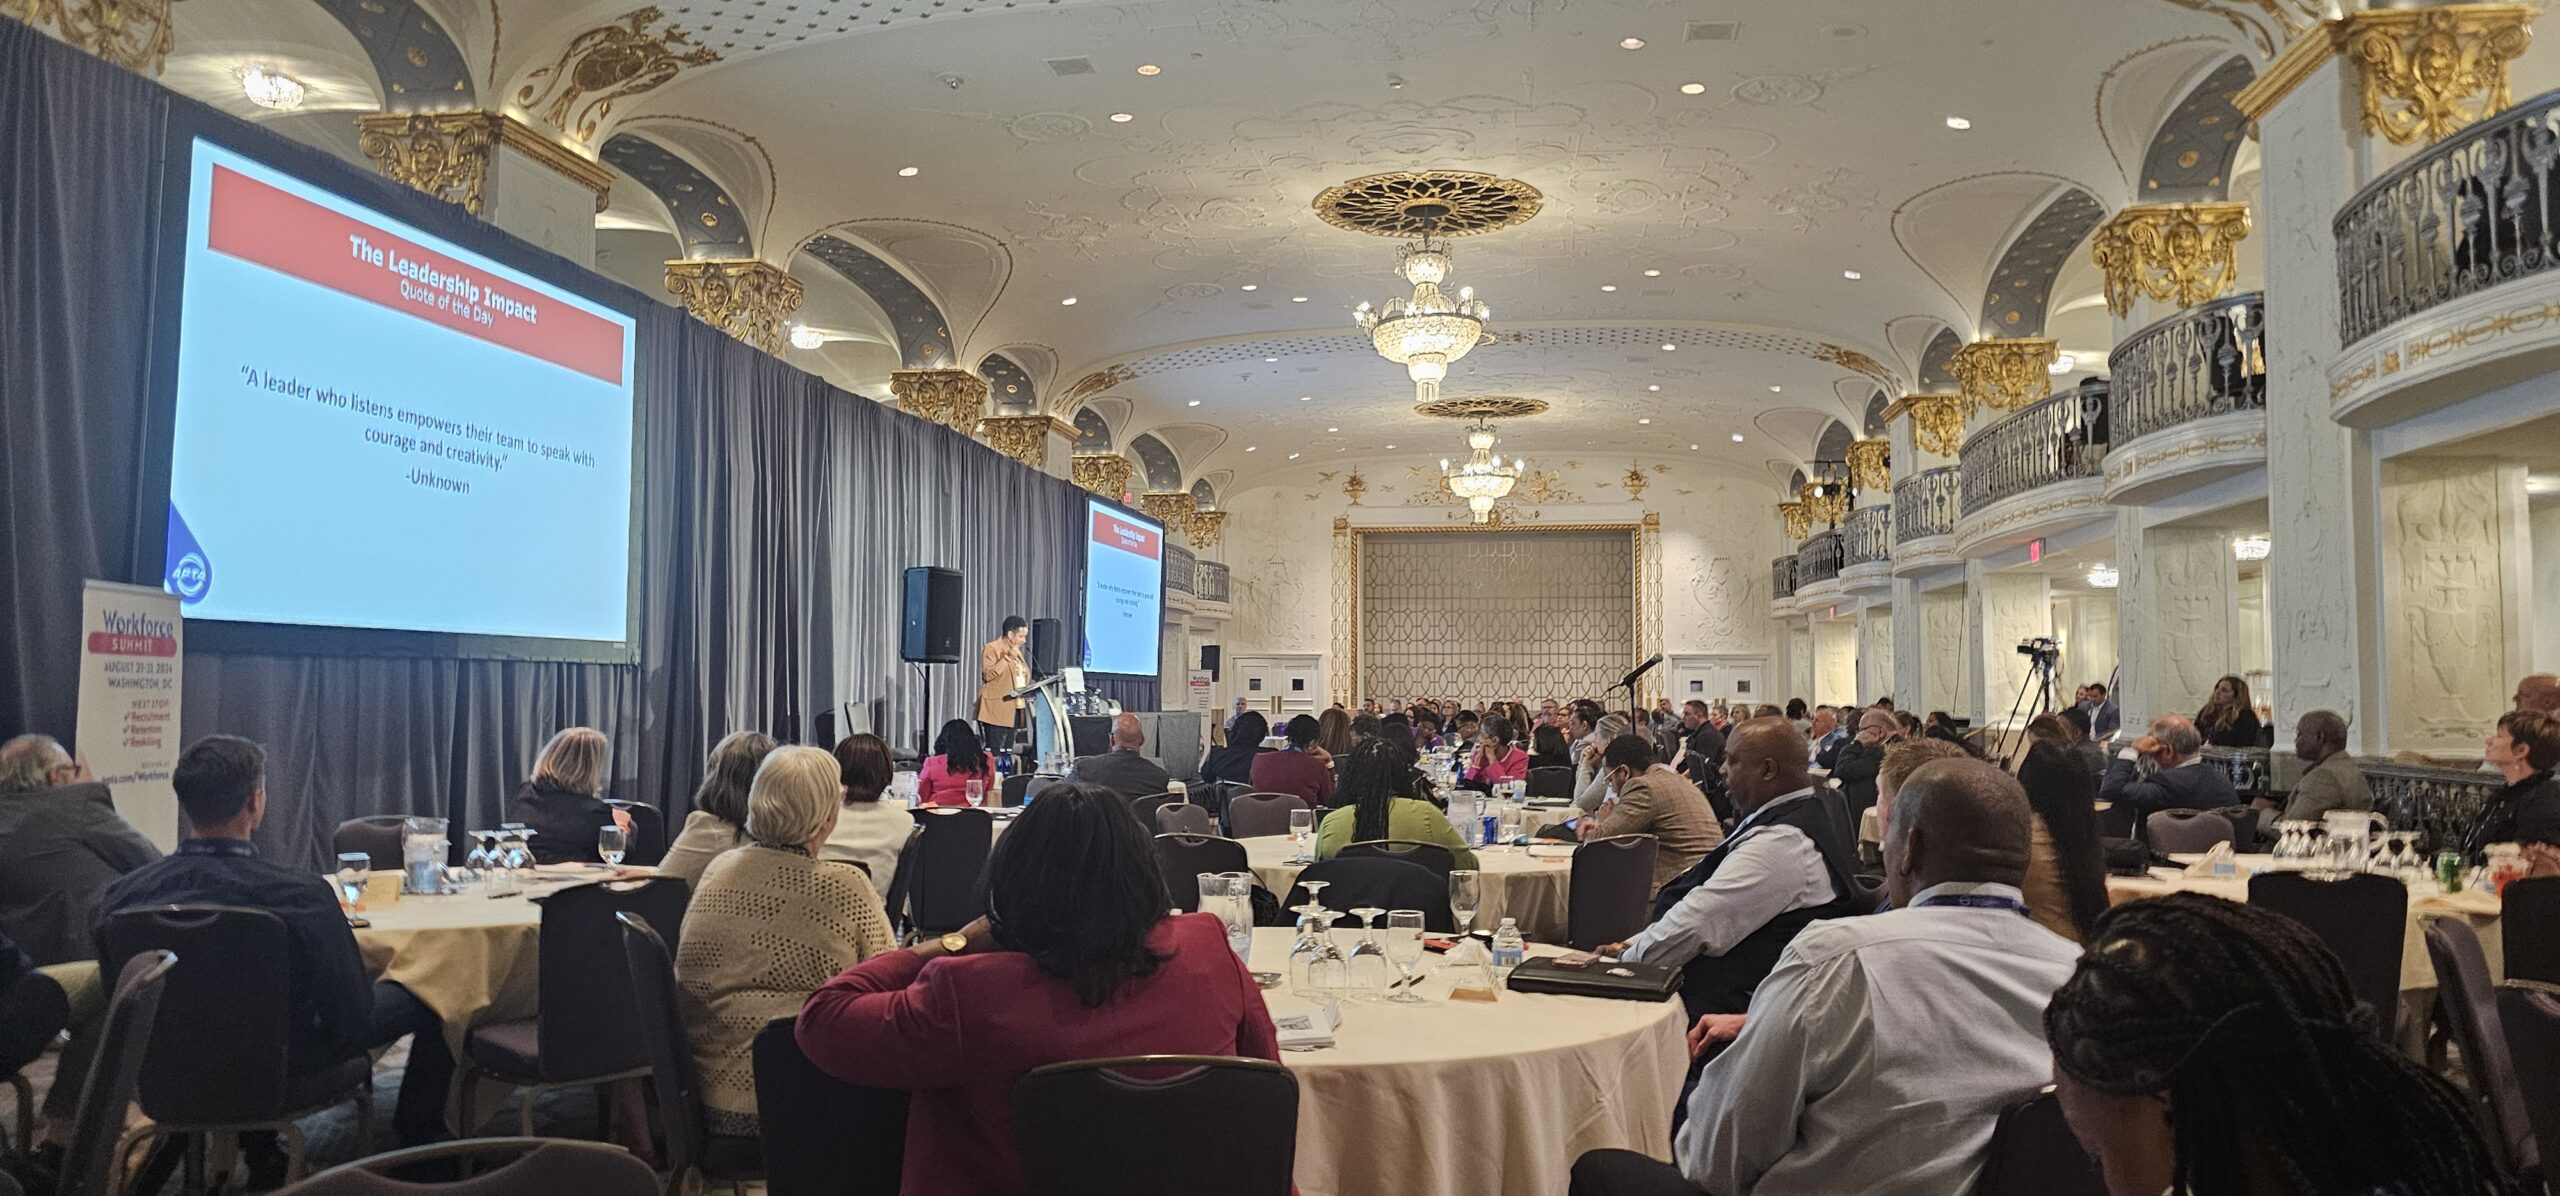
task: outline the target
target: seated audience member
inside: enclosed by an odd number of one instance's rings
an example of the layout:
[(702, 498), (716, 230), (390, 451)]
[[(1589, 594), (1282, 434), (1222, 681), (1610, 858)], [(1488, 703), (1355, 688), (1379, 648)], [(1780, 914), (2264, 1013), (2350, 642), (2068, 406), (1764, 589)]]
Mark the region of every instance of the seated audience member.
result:
[(758, 1125), (752, 1046), (756, 1033), (773, 1019), (794, 1016), (812, 993), (844, 969), (895, 947), (896, 939), (875, 889), (856, 867), (816, 857), (832, 836), (840, 805), (842, 767), (831, 753), (814, 747), (790, 746), (772, 751), (751, 779), (743, 846), (708, 861), (687, 910), (675, 960), (687, 1037), (698, 1071), (710, 1130), (719, 1134), (754, 1135)]
[[(2073, 969), (2077, 948), (2020, 916), (2032, 818), (2017, 782), (1985, 763), (1963, 760), (1932, 763), (1916, 771), (1899, 793), (1883, 845), (1892, 911), (1809, 926), (1791, 942), (1741, 1018), (1704, 1018), (1691, 1035), (1697, 1049), (1732, 1038), (1701, 1074), (1673, 1148), (1679, 1175), (1717, 1196), (1841, 1193), (1936, 1196), (1972, 1190), (2001, 1110), (2037, 1091), (2051, 1077), (2052, 1059), (2042, 1032), (2042, 1010)], [(1575, 1166), (1572, 1193), (1598, 1196), (1667, 1192), (1671, 1167), (1623, 1150), (1588, 1154)]]
[(986, 871), (989, 914), (959, 932), (866, 960), (815, 992), (799, 1016), (797, 1042), (818, 1068), (853, 1084), (914, 1090), (902, 1168), (905, 1192), (1009, 1196), (1024, 1189), (1012, 1128), (1013, 1086), (1029, 1070), (1056, 1062), (1141, 1054), (1196, 1054), (1278, 1059), (1276, 1036), (1261, 991), (1233, 952), (1215, 915), (1167, 915), (1167, 891), (1151, 841), (1116, 795), (1095, 787), (1062, 785), (1046, 790), (995, 843)]
[(1727, 743), (1725, 783), (1742, 817), (1718, 848), (1659, 891), (1650, 924), (1631, 941), (1601, 947), (1601, 954), (1685, 969), (1682, 997), (1692, 1018), (1709, 1013), (1739, 1013), (1795, 933), (1817, 919), (1848, 916), (1864, 906), (1853, 847), (1830, 806), (1819, 799), (1807, 772), (1808, 747), (1801, 733), (1783, 719), (1754, 719), (1739, 725)]
[(2253, 706), (2246, 681), (2235, 675), (2225, 675), (2217, 681), (2208, 701), (2193, 720), (2198, 733), (2208, 745), (2233, 748), (2259, 747), (2262, 723)]
[(1483, 720), (1484, 737), (1472, 754), (1464, 772), (1464, 779), (1478, 786), (1490, 788), (1494, 783), (1506, 780), (1525, 780), (1530, 754), (1512, 745), (1513, 730), (1507, 719), (1495, 717)]
[(2508, 783), (2490, 797), (2465, 837), (2463, 849), (2470, 862), (2479, 863), (2488, 844), (2506, 842), (2560, 846), (2560, 781), (2554, 781), (2553, 768), (2560, 763), (2560, 720), (2521, 709), (2501, 717), (2483, 752), (2489, 766), (2497, 770)]
[(2478, 1105), (2387, 1041), (2369, 1006), (2360, 1006), (2337, 959), (2301, 923), (2260, 908), (2198, 893), (2175, 893), (2114, 906), (2101, 917), (2072, 977), (2056, 992), (2043, 1017), (2061, 1109), (2081, 1147), (2097, 1161), (2110, 1194), (2181, 1192), (2204, 1196), (2274, 1193), (2519, 1195), (2527, 1189), (2503, 1172), (2481, 1134)]
[[(438, 1017), (403, 985), (370, 980), (333, 883), (318, 874), (265, 861), (251, 839), (267, 808), (263, 750), (250, 740), (216, 735), (195, 742), (181, 754), (170, 781), (193, 833), (169, 857), (135, 870), (108, 888), (95, 941), (103, 945), (104, 921), (118, 911), (172, 905), (218, 905), (262, 910), (280, 917), (288, 934), (287, 958), (276, 962), (288, 974), (289, 1027), (288, 1066), (292, 1075), (306, 1074), (413, 1035), (393, 1123), (402, 1145), (419, 1145), (445, 1137), (444, 1105), (455, 1067)], [(111, 976), (124, 961), (101, 956), (102, 972)]]
[(1000, 782), (992, 754), (985, 751), (975, 727), (968, 720), (952, 719), (944, 723), (934, 743), (934, 753), (921, 764), (918, 776), (918, 804), (933, 806), (966, 806), (972, 804), (968, 794), (968, 783), (978, 782), (983, 800), (992, 797)]
[(1601, 756), (1602, 783), (1617, 796), (1594, 818), (1585, 819), (1581, 829), (1584, 840), (1642, 833), (1654, 836), (1658, 842), (1652, 885), (1655, 891), (1679, 877), (1722, 843), (1724, 832), (1704, 794), (1683, 776), (1655, 759), (1648, 739), (1630, 732), (1611, 741)]
[[(1349, 724), (1354, 749), (1359, 743), (1376, 737), (1382, 726), (1380, 719), (1373, 712), (1354, 717)], [(1337, 757), (1348, 753), (1336, 752)]]
[(1629, 722), (1625, 716), (1612, 713), (1601, 716), (1596, 722), (1593, 736), (1578, 743), (1574, 798), (1574, 806), (1585, 814), (1598, 812), (1609, 795), (1607, 768), (1603, 759), (1609, 745), (1629, 732)]
[(2093, 738), (2089, 713), (2078, 705), (2061, 710), (2055, 717), (2059, 718), (2070, 736), (2069, 751), (2090, 775), (2091, 785), (2097, 785), (2103, 780), (2107, 767), (2108, 757), (2104, 747)]
[[(1201, 762), (1200, 771), (1205, 782), (1250, 785), (1254, 760), (1267, 750), (1263, 745), (1270, 734), (1269, 722), (1260, 712), (1249, 711), (1238, 719), (1225, 745), (1211, 748)], [(1369, 734), (1376, 734), (1374, 724)]]
[[(1133, 714), (1125, 712), (1115, 717), (1106, 753), (1077, 759), (1070, 767), (1065, 779), (1071, 783), (1106, 788), (1129, 800), (1168, 792), (1171, 777), (1165, 769), (1144, 755), (1145, 735), (1143, 723)], [(1261, 716), (1250, 712), (1239, 720), (1238, 727), (1259, 727)], [(1227, 778), (1211, 776), (1210, 780), (1223, 780)]]
[(1533, 730), (1530, 769), (1550, 767), (1575, 768), (1576, 763), (1563, 730), (1553, 727), (1540, 727)]
[(1889, 709), (1869, 708), (1861, 714), (1853, 735), (1840, 746), (1831, 767), (1830, 779), (1839, 787), (1853, 826), (1857, 825), (1865, 810), (1876, 804), (1876, 779), (1888, 747), (1905, 738), (1902, 724)]
[[(70, 1038), (57, 1057), (53, 1081), (42, 1107), (44, 1125), (38, 1142), (16, 1143), (15, 1155), (0, 1154), (0, 1177), (16, 1178), (33, 1192), (50, 1191), (58, 1178), (64, 1149), (69, 1143), (72, 1120), (109, 997), (95, 958), (41, 966), (4, 934), (0, 932), (0, 1057), (30, 1058), (67, 1028)], [(52, 1012), (57, 1002), (64, 1008), (61, 1013)], [(83, 954), (96, 954), (93, 945)]]
[(2560, 717), (2560, 676), (2549, 673), (2533, 673), (2519, 680), (2513, 699), (2513, 709), (2529, 711), (2551, 717)]
[(1920, 718), (1906, 711), (1897, 711), (1895, 716), (1903, 727), (1906, 737), (1915, 739), (1924, 737), (1924, 726)]
[(1847, 738), (1850, 731), (1841, 724), (1839, 713), (1831, 706), (1817, 706), (1812, 709), (1811, 723), (1807, 731), (1809, 743), (1809, 765), (1816, 767), (1829, 768), (1828, 758), (1835, 758), (1839, 742)]
[(1451, 731), (1443, 745), (1463, 752), (1471, 750), (1479, 735), (1479, 716), (1472, 710), (1461, 709), (1451, 722)]
[(98, 904), (105, 889), (119, 877), (161, 858), (160, 850), (115, 812), (109, 790), (55, 741), (42, 735), (22, 735), (0, 745), (0, 931), (40, 966), (93, 960)]
[(607, 825), (631, 826), (630, 816), (607, 805), (601, 795), (610, 761), (607, 737), (593, 728), (573, 727), (558, 732), (540, 751), (528, 780), (520, 787), (510, 806), (510, 820), (524, 824), (535, 833), (529, 847), (536, 864), (600, 862), (598, 831)]
[(722, 738), (710, 753), (703, 780), (693, 797), (693, 808), (656, 870), (658, 874), (682, 879), (696, 888), (704, 869), (713, 858), (747, 841), (748, 794), (759, 767), (777, 745), (771, 737), (755, 731), (736, 731)]
[(1411, 723), (1417, 746), (1424, 751), (1438, 750), (1444, 743), (1443, 722), (1440, 716), (1424, 706), (1412, 712)]
[[(901, 806), (880, 800), (893, 779), (893, 759), (886, 742), (874, 734), (860, 733), (842, 738), (832, 751), (839, 768), (841, 803), (835, 828), (819, 851), (820, 858), (862, 866), (875, 892), (885, 897), (892, 890), (898, 858), (915, 825), (913, 815)], [(887, 910), (893, 922), (898, 911)]]
[(1336, 784), (1334, 772), (1315, 744), (1319, 729), (1316, 718), (1302, 714), (1292, 717), (1286, 725), (1287, 749), (1261, 753), (1251, 760), (1250, 783), (1253, 791), (1295, 795), (1318, 809), (1327, 805)]
[[(2119, 751), (2100, 786), (2098, 797), (2132, 807), (2139, 820), (2154, 812), (2170, 809), (2211, 809), (2237, 804), (2241, 799), (2222, 770), (2207, 765), (2200, 754), (2201, 740), (2189, 719), (2166, 714), (2152, 720), (2149, 733)], [(2137, 761), (2148, 759), (2156, 766), (2146, 777), (2138, 774)]]
[(1704, 702), (1689, 700), (1682, 708), (1678, 732), (1680, 743), (1677, 767), (1715, 803), (1720, 818), (1731, 818), (1729, 803), (1721, 800), (1721, 766), (1725, 750), (1727, 721), (1719, 721), (1719, 711), (1712, 711)]
[[(1317, 747), (1328, 762), (1347, 756), (1354, 746), (1351, 717), (1341, 706), (1333, 706), (1318, 715)], [(1474, 721), (1472, 717), (1461, 718), (1461, 734), (1472, 735)]]
[(2067, 748), (2041, 740), (2031, 743), (2017, 773), (2032, 813), (2032, 842), (2024, 890), (2029, 916), (2038, 924), (2073, 943), (2081, 942), (2109, 903), (2104, 860), (2094, 813), (2094, 786)]
[(1595, 700), (1579, 699), (1563, 712), (1564, 730), (1577, 757), (1591, 749), (1602, 748), (1618, 734), (1624, 733), (1625, 719), (1620, 717), (1618, 732), (1605, 732), (1598, 726), (1607, 713)]
[(2270, 830), (2277, 820), (2320, 820), (2331, 810), (2370, 811), (2375, 801), (2359, 766), (2345, 749), (2348, 729), (2344, 718), (2332, 710), (2312, 710), (2297, 718), (2294, 748), (2304, 769), (2279, 814), (2271, 799), (2254, 799), (2253, 804), (2260, 812), (2261, 831)]
[(1316, 855), (1319, 860), (1333, 858), (1343, 846), (1356, 842), (1393, 839), (1433, 843), (1449, 849), (1461, 868), (1476, 868), (1475, 857), (1444, 813), (1429, 802), (1399, 795), (1397, 789), (1409, 767), (1392, 746), (1380, 739), (1357, 748), (1342, 765), (1341, 781), (1334, 795), (1337, 807), (1323, 816), (1317, 828)]
[(1876, 777), (1878, 842), (1881, 849), (1883, 827), (1890, 822), (1893, 800), (1901, 785), (1922, 766), (1937, 760), (1954, 760), (1970, 758), (1957, 744), (1939, 739), (1914, 737), (1905, 739), (1887, 748)]
[(2090, 718), (2092, 737), (2102, 745), (2114, 739), (2121, 728), (2121, 710), (2119, 700), (2110, 693), (2107, 686), (2101, 683), (2093, 683), (2083, 688), (2079, 706)]
[[(1807, 703), (1801, 697), (1792, 697), (1787, 701), (1784, 711), (1784, 717), (1802, 734), (1808, 733), (1813, 725)], [(1811, 754), (1808, 750), (1808, 761)]]

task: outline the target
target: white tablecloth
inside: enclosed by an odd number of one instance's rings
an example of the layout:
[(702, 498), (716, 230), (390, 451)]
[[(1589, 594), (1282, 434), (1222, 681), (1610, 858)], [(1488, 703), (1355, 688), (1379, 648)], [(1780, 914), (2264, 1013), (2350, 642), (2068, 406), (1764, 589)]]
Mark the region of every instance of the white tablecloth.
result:
[[(1504, 916), (1516, 919), (1524, 935), (1535, 942), (1562, 943), (1566, 937), (1570, 867), (1569, 845), (1556, 844), (1535, 857), (1518, 847), (1476, 849), (1482, 902), (1474, 922), (1475, 929), (1492, 930)], [(1251, 867), (1261, 885), (1284, 900), (1304, 865), (1290, 862), (1287, 835), (1243, 838)]]
[[(1653, 1003), (1503, 992), (1497, 1004), (1449, 1002), (1447, 978), (1435, 972), (1419, 983), (1424, 1005), (1343, 1002), (1335, 1047), (1282, 1055), (1301, 1083), (1296, 1180), (1301, 1196), (1564, 1196), (1572, 1161), (1588, 1150), (1621, 1147), (1668, 1159), (1670, 1119), (1686, 1069), (1685, 1018), (1678, 1000)], [(1292, 930), (1257, 929), (1252, 966), (1285, 973)], [(1265, 994), (1275, 1011), (1304, 1006), (1283, 987)], [(1358, 932), (1336, 930), (1347, 951)], [(1556, 948), (1532, 946), (1532, 954), (1557, 954)]]

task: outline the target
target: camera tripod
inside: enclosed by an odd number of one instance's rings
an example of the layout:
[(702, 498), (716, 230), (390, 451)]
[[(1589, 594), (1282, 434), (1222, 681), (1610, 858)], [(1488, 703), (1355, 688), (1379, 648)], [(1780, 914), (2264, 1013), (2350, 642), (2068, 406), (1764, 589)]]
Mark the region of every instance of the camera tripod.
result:
[(2022, 680), (2019, 694), (2009, 714), (2010, 730), (2002, 732), (1998, 742), (1999, 752), (1993, 758), (1998, 761), (2008, 761), (2016, 750), (2024, 746), (2027, 735), (2026, 723), (2053, 710), (2054, 674), (2057, 659), (2050, 651), (2032, 651), (2026, 653), (2030, 658), (2030, 670)]

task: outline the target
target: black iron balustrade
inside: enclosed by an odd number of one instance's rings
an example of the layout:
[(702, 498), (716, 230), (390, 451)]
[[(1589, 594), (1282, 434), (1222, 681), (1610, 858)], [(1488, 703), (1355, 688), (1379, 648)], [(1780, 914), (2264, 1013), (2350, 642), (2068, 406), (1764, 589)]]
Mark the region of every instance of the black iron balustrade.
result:
[(2382, 813), (2394, 829), (2423, 831), (2425, 852), (2460, 848), (2465, 835), (2489, 799), (2505, 784), (2503, 777), (2493, 772), (2368, 761), (2359, 764), (2375, 800), (2375, 810)]
[(1963, 513), (1974, 514), (2004, 500), (2057, 482), (2099, 476), (2108, 441), (2107, 418), (2108, 385), (2105, 380), (2089, 379), (2076, 388), (2047, 397), (1981, 429), (1966, 440), (1959, 451)]
[(1907, 476), (1893, 487), (1893, 536), (1896, 545), (1918, 539), (1952, 534), (1959, 514), (1960, 470), (1955, 466), (1943, 466)]
[(2233, 748), (2207, 746), (2201, 749), (2201, 757), (2209, 766), (2221, 770), (2241, 796), (2252, 798), (2271, 796), (2275, 792), (2272, 786), (2271, 753), (2267, 748)]
[(1844, 566), (1843, 538), (1837, 530), (1826, 530), (1809, 537), (1800, 547), (1797, 555), (1796, 584), (1799, 589), (1824, 581), (1835, 580)]
[(1168, 543), (1165, 547), (1165, 588), (1169, 593), (1196, 594), (1196, 559), (1191, 549)]
[(2237, 411), (2265, 409), (2264, 295), (2252, 293), (2236, 295), (2177, 313), (2128, 336), (2110, 356), (2109, 433), (2118, 444), (2155, 431)]
[(2442, 304), (2512, 280), (2560, 268), (2560, 90), (2539, 95), (2425, 149), (2368, 185), (2343, 207), (2333, 222), (2340, 293), (2340, 342), (2346, 345)]
[(1883, 562), (1890, 559), (1893, 526), (1892, 507), (1887, 503), (1852, 510), (1845, 522), (1843, 530), (1845, 565), (1852, 566)]
[(1223, 603), (1230, 601), (1230, 567), (1218, 562), (1198, 561), (1195, 567), (1196, 596), (1204, 601)]
[(1797, 586), (1797, 572), (1798, 558), (1793, 555), (1776, 557), (1772, 563), (1771, 591), (1773, 599), (1786, 599), (1794, 596)]

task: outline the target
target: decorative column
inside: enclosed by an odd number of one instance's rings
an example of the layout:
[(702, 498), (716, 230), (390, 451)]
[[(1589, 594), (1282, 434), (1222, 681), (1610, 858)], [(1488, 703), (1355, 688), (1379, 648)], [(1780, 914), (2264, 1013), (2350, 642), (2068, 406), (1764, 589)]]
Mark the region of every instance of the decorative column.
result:
[(1125, 457), (1112, 453), (1080, 453), (1073, 455), (1071, 462), (1071, 477), (1074, 483), (1092, 493), (1116, 501), (1125, 495), (1134, 470), (1134, 464)]
[(1196, 500), (1189, 491), (1151, 492), (1137, 495), (1137, 503), (1141, 511), (1165, 526), (1168, 533), (1185, 532), (1191, 516), (1196, 510)]
[(508, 114), (484, 111), (375, 113), (357, 116), (361, 150), (385, 176), (462, 207), (490, 223), (581, 264), (591, 264), (594, 254), (594, 216), (605, 209), (615, 171)]
[(2512, 4), (2448, 4), (2439, 6), (2368, 10), (2354, 13), (2340, 20), (2336, 40), (2341, 53), (2358, 66), (2361, 117), (2365, 134), (2383, 136), (2395, 146), (2437, 141), (2510, 105), (2509, 64), (2529, 47), (2534, 7)]
[(1986, 408), (2000, 412), (2014, 411), (2046, 396), (2054, 381), (2046, 368), (2055, 358), (2058, 342), (2049, 338), (1991, 338), (1963, 346), (1949, 360), (1949, 370), (1961, 384), (1963, 397), (1970, 409)]
[(2228, 201), (2127, 206), (2099, 227), (2092, 241), (2093, 259), (2106, 278), (2106, 296), (2110, 311), (2120, 319), (2133, 317), (2138, 300), (2145, 296), (2173, 311), (2194, 307), (2232, 293), (2239, 275), (2235, 249), (2252, 229), (2247, 205)]
[(128, 70), (160, 77), (175, 40), (170, 0), (0, 0), (0, 13), (42, 28), (51, 23), (62, 41)]
[[(2009, 718), (2024, 691), (2028, 707), (2035, 705), (2033, 691), (2026, 688), (2030, 660), (2016, 649), (2024, 640), (2052, 636), (2049, 582), (2044, 575), (1996, 572), (1979, 559), (1965, 562), (1968, 631), (1972, 638), (1974, 688), (1968, 699), (1979, 723), (2003, 727), (2014, 725)], [(2058, 703), (2068, 703), (2067, 683), (2055, 678), (2066, 690), (2055, 696)], [(2035, 712), (2030, 709), (2017, 711), (2023, 719)]]
[(1203, 549), (1214, 547), (1219, 543), (1226, 511), (1212, 509), (1196, 509), (1186, 517), (1182, 527), (1186, 538), (1194, 548)]
[(1032, 469), (1051, 471), (1050, 462), (1072, 444), (1076, 433), (1073, 425), (1047, 415), (1016, 415), (1012, 416), (990, 416), (981, 421), (980, 428), (988, 445)]
[(1862, 609), (1859, 619), (1857, 702), (1864, 703), (1879, 697), (1897, 694), (1896, 624), (1900, 617), (1899, 603), (1889, 609), (1881, 609), (1871, 604)]
[(768, 354), (778, 354), (784, 342), (784, 320), (799, 307), (803, 297), (803, 284), (778, 267), (755, 259), (725, 259), (717, 260), (679, 260), (666, 263), (666, 288), (693, 316)]
[(891, 389), (900, 409), (967, 435), (974, 431), (981, 418), (987, 395), (985, 380), (962, 368), (896, 370), (891, 373)]

